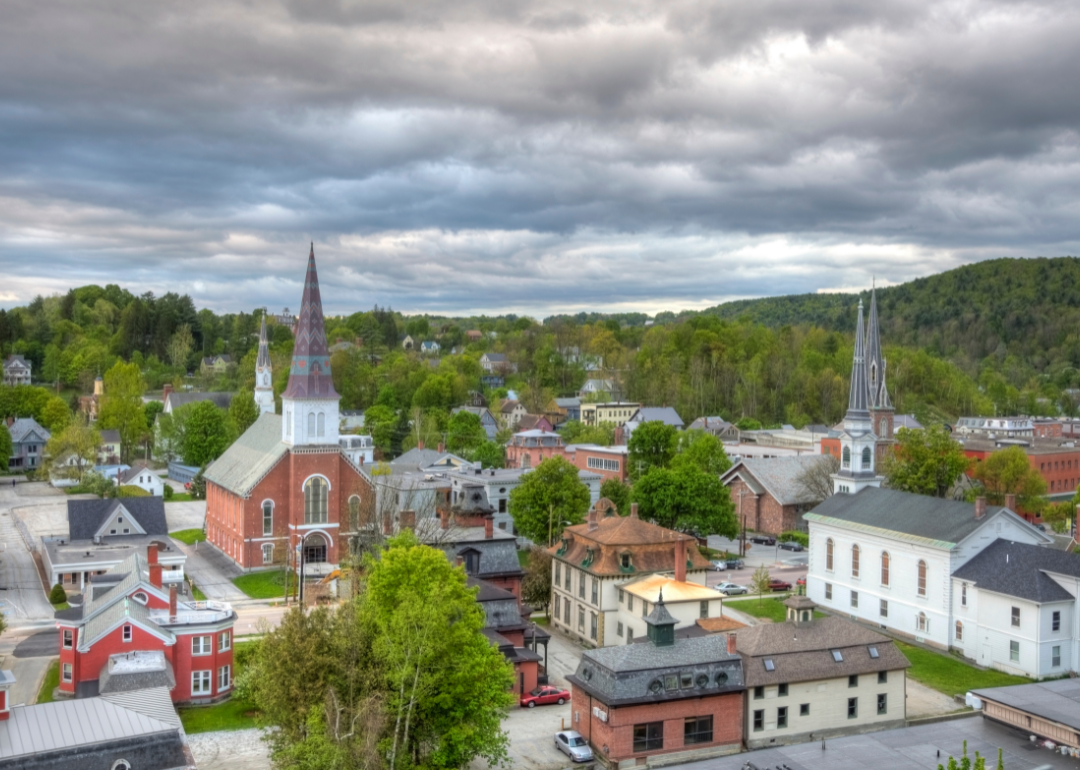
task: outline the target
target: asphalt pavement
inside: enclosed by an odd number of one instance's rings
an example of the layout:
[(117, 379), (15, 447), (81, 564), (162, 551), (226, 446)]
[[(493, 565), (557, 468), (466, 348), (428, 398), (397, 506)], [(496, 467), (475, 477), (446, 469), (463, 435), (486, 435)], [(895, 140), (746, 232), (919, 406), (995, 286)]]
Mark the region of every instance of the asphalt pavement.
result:
[[(15, 525), (11, 509), (34, 503), (19, 494), (22, 483), (18, 487), (0, 486), (0, 609), (9, 628), (17, 628), (52, 620), (54, 611), (49, 603), (33, 558)], [(41, 502), (48, 503), (48, 497), (44, 497)]]

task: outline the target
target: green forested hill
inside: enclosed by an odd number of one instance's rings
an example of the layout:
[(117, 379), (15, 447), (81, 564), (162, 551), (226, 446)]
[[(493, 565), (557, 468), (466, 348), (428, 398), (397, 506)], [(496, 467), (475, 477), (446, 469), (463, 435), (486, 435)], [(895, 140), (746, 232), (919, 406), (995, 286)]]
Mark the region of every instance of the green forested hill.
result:
[[(900, 285), (877, 290), (883, 343), (924, 349), (934, 355), (948, 359), (976, 377), (992, 368), (1014, 387), (1029, 387), (1031, 378), (1044, 376), (1062, 387), (1076, 387), (1080, 358), (1080, 259), (1072, 257), (988, 260)], [(809, 324), (846, 333), (853, 328), (858, 295), (839, 294), (808, 294), (729, 302), (703, 312), (723, 318), (744, 318), (770, 326)], [(869, 291), (860, 296), (868, 301)]]

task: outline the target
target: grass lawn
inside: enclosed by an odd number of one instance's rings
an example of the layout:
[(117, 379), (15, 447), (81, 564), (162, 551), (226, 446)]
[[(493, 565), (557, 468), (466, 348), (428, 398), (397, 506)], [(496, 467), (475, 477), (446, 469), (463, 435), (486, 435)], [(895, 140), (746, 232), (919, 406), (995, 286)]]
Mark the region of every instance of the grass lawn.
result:
[[(182, 723), (187, 733), (194, 733), (225, 730), (236, 730), (257, 727), (254, 714), (255, 706), (248, 702), (237, 699), (231, 699), (222, 703), (210, 706), (193, 706), (178, 709)], [(239, 642), (234, 647), (234, 679), (240, 672), (235, 653), (250, 642)]]
[(208, 598), (198, 588), (194, 583), (191, 583), (190, 586), (192, 594), (192, 598), (197, 601), (204, 601)]
[[(788, 597), (782, 594), (781, 596), (763, 596), (759, 602), (757, 597), (737, 600), (725, 599), (724, 605), (757, 618), (766, 618), (778, 623), (784, 622), (786, 618), (787, 607), (781, 603)], [(815, 618), (824, 617), (824, 613), (815, 610)]]
[(896, 641), (897, 646), (913, 665), (906, 671), (909, 677), (948, 696), (965, 693), (972, 689), (986, 688), (1031, 683), (1030, 679), (993, 670), (984, 670), (973, 667), (950, 655), (935, 652)]
[(173, 496), (166, 502), (188, 502), (194, 500), (189, 493), (184, 493), (174, 492)]
[(233, 579), (233, 584), (249, 597), (257, 599), (265, 599), (283, 597), (285, 593), (285, 574), (281, 569), (261, 572), (252, 572)]
[(169, 536), (189, 545), (193, 545), (197, 542), (205, 542), (206, 538), (205, 532), (201, 529), (187, 529), (169, 533)]
[(52, 606), (55, 611), (65, 610), (70, 608), (70, 605), (66, 602), (62, 602), (57, 604), (53, 604)]
[(36, 704), (54, 702), (53, 693), (59, 684), (59, 661), (55, 660), (50, 663), (37, 697)]

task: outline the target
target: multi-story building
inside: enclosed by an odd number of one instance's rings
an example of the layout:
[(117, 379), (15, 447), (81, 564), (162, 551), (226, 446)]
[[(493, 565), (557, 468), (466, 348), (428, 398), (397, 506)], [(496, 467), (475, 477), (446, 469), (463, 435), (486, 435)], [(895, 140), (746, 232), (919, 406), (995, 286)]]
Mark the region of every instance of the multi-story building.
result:
[(580, 419), (583, 424), (593, 427), (606, 423), (612, 424), (617, 427), (622, 425), (642, 406), (635, 402), (606, 402), (604, 403), (582, 403), (580, 409)]
[(972, 504), (868, 486), (855, 495), (835, 494), (804, 516), (809, 526), (810, 547), (806, 594), (821, 606), (944, 650), (952, 641), (953, 574), (997, 538), (1035, 545), (1047, 545), (1053, 540), (1007, 508), (987, 506), (984, 498)]
[(8, 386), (27, 385), (31, 385), (31, 377), (32, 363), (21, 355), (15, 354), (10, 354), (3, 364), (3, 384)]
[(618, 516), (606, 498), (591, 509), (586, 523), (565, 528), (559, 543), (548, 550), (554, 556), (552, 590), (552, 621), (561, 631), (592, 646), (607, 646), (617, 639), (620, 585), (634, 577), (656, 573), (672, 573), (678, 582), (691, 582), (705, 585), (707, 571), (711, 565), (698, 551), (694, 537), (658, 526), (638, 518), (636, 505), (631, 506), (630, 516)]
[(101, 575), (95, 575), (83, 595), (82, 603), (56, 613), (60, 654), (60, 692), (77, 697), (92, 697), (107, 689), (106, 680), (138, 668), (141, 659), (149, 673), (160, 670), (157, 662), (164, 656), (163, 678), (172, 682), (171, 695), (173, 702), (207, 703), (228, 697), (232, 691), (232, 637), (236, 614), (227, 603), (180, 601), (176, 582), (164, 589), (157, 545), (148, 547), (146, 555), (135, 553)]
[(363, 467), (365, 448), (351, 446), (351, 436), (339, 437), (339, 397), (333, 387), (314, 252), (310, 252), (288, 384), (282, 396), (282, 415), (266, 412), (204, 472), (207, 485), (207, 540), (245, 570), (273, 568), (289, 561), (297, 572), (305, 564), (305, 575), (313, 578), (331, 572), (338, 564), (345, 542), (373, 522), (367, 520), (374, 508), (374, 489)]
[(997, 539), (952, 574), (952, 622), (950, 646), (979, 665), (1034, 678), (1056, 677), (1080, 670), (1080, 558), (1076, 554), (1005, 539)]
[[(1037, 470), (1047, 483), (1047, 491), (1051, 494), (1074, 493), (1080, 485), (1080, 449), (1075, 440), (1066, 438), (998, 438), (994, 439), (971, 435), (958, 439), (963, 446), (965, 455), (973, 459), (976, 465), (984, 461), (994, 453), (1012, 447), (1018, 447), (1023, 450), (1031, 467)], [(968, 473), (974, 473), (974, 466)]]
[(52, 435), (31, 417), (25, 418), (8, 418), (7, 426), (12, 442), (12, 450), (9, 460), (9, 470), (13, 471), (34, 470), (41, 466), (45, 445)]
[(506, 465), (510, 468), (531, 468), (552, 457), (565, 457), (566, 451), (561, 435), (543, 430), (524, 430), (513, 435), (506, 446)]
[(798, 456), (769, 458), (745, 458), (737, 461), (720, 479), (729, 488), (736, 507), (736, 517), (742, 529), (775, 534), (791, 530), (806, 531), (807, 527), (802, 515), (820, 501), (819, 495), (802, 481), (802, 475), (822, 461), (821, 455), (808, 454)]
[(566, 446), (567, 459), (580, 469), (589, 471), (599, 475), (604, 480), (615, 479), (624, 483), (628, 482), (628, 447), (624, 445), (606, 447), (593, 444), (574, 444)]
[(683, 429), (685, 424), (673, 407), (642, 407), (637, 408), (624, 422), (621, 427), (621, 434), (617, 435), (617, 443), (627, 444), (635, 428), (644, 423), (657, 421), (679, 430)]
[(628, 580), (618, 586), (618, 611), (615, 637), (605, 638), (606, 646), (630, 644), (646, 635), (647, 627), (645, 619), (661, 600), (669, 613), (675, 621), (675, 631), (696, 627), (698, 621), (722, 617), (722, 596), (717, 591), (702, 584), (675, 580), (673, 576), (665, 574), (651, 574)]
[(906, 714), (905, 671), (911, 664), (890, 638), (837, 616), (814, 619), (815, 603), (806, 596), (791, 596), (785, 602), (788, 617), (784, 623), (761, 624), (734, 632), (742, 659), (746, 685), (744, 710), (746, 747), (754, 749), (905, 726)]
[(975, 436), (992, 439), (1019, 438), (1033, 438), (1035, 434), (1033, 420), (1025, 416), (1001, 417), (961, 417), (956, 424), (954, 431), (958, 437)]

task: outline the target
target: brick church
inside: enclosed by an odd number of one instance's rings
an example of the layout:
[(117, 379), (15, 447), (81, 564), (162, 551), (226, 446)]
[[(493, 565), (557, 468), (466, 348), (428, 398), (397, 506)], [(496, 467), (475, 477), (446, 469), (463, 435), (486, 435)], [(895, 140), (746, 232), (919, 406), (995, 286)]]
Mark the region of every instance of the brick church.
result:
[[(359, 531), (361, 506), (375, 493), (362, 468), (365, 457), (350, 437), (339, 437), (339, 397), (333, 386), (313, 246), (308, 261), (301, 308), (295, 331), (295, 344), (287, 388), (282, 395), (281, 415), (265, 408), (265, 393), (255, 394), (263, 414), (205, 473), (207, 501), (207, 539), (247, 571), (298, 564), (297, 555), (302, 555), (305, 574), (312, 577), (332, 572), (348, 549), (349, 540)], [(270, 384), (270, 362), (265, 324), (260, 333), (257, 382), (264, 390)]]

